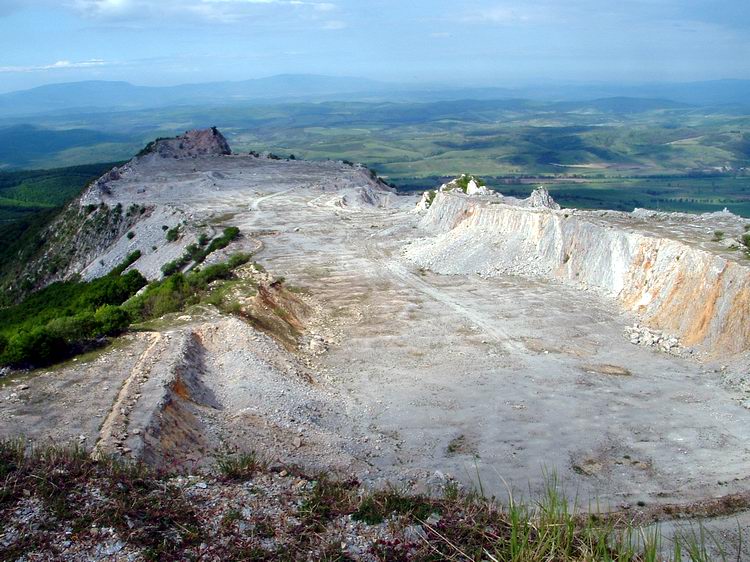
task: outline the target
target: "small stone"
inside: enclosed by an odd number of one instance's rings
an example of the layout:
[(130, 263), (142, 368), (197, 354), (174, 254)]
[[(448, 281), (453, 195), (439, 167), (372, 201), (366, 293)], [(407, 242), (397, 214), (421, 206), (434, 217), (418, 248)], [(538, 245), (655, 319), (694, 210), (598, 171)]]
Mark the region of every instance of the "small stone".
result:
[(300, 448), (302, 445), (302, 441), (300, 437), (295, 437), (292, 442), (294, 447), (296, 448)]
[(441, 518), (441, 516), (440, 515), (436, 513), (432, 513), (428, 519), (424, 522), (428, 525), (433, 526), (440, 522)]

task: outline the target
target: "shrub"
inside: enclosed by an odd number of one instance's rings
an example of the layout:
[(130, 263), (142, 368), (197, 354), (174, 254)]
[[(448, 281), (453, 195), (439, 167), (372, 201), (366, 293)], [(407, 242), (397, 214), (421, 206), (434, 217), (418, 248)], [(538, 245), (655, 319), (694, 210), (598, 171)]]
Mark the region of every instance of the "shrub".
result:
[(176, 226), (172, 228), (167, 230), (166, 233), (165, 238), (166, 236), (167, 241), (172, 242), (176, 241), (179, 238), (180, 232), (179, 226)]
[(111, 305), (105, 305), (97, 309), (93, 317), (96, 325), (97, 333), (109, 336), (117, 335), (126, 330), (130, 323), (130, 314), (119, 306)]
[(204, 289), (211, 282), (218, 279), (226, 279), (232, 276), (231, 268), (228, 263), (222, 263), (209, 266), (204, 269), (194, 271), (190, 273), (187, 279), (189, 284), (194, 288)]
[(143, 293), (127, 302), (124, 306), (125, 310), (130, 313), (132, 317), (144, 320), (150, 318), (161, 316), (168, 313), (181, 310), (193, 292), (185, 276), (180, 273), (175, 273), (159, 282), (151, 283)]
[[(0, 309), (0, 331), (7, 342), (0, 354), (0, 364), (39, 366), (49, 364), (69, 356), (85, 342), (120, 331), (127, 325), (120, 313), (114, 310), (147, 283), (145, 279), (136, 269), (121, 276), (120, 271), (139, 256), (134, 253), (107, 276), (88, 282), (75, 282), (55, 283), (31, 295), (24, 301), (14, 306)], [(103, 307), (107, 310), (97, 316), (97, 311)]]
[(429, 208), (433, 203), (436, 197), (437, 193), (435, 190), (431, 190), (428, 192), (427, 199), (427, 207)]
[(50, 335), (64, 340), (68, 343), (75, 343), (84, 339), (91, 337), (96, 334), (96, 321), (93, 313), (87, 311), (71, 316), (52, 319), (46, 325), (46, 330)]
[(165, 277), (170, 276), (178, 272), (181, 268), (181, 264), (179, 264), (177, 260), (173, 260), (164, 264), (161, 269), (161, 270)]
[(214, 264), (201, 269), (195, 269), (187, 274), (177, 272), (169, 275), (162, 280), (149, 284), (145, 291), (125, 303), (123, 307), (130, 315), (132, 319), (147, 320), (171, 312), (176, 312), (183, 309), (186, 305), (200, 301), (202, 291), (206, 290), (208, 286), (212, 281), (231, 278), (233, 269), (249, 261), (251, 255), (239, 253), (234, 255), (225, 263)]
[(140, 258), (142, 254), (140, 250), (135, 250), (126, 256), (125, 260), (110, 272), (110, 276), (118, 276), (122, 274), (128, 267), (134, 263)]
[(473, 179), (478, 186), (485, 186), (485, 182), (479, 178), (468, 174), (464, 174), (455, 180), (456, 184), (462, 191), (467, 192), (469, 184)]
[(28, 365), (32, 364), (42, 366), (51, 364), (64, 358), (68, 352), (68, 343), (61, 337), (53, 334), (43, 327), (39, 327), (29, 331), (19, 332), (10, 339), (3, 355), (3, 363), (17, 365)]
[(226, 247), (239, 236), (240, 232), (239, 228), (235, 227), (228, 227), (223, 232), (222, 236), (218, 237), (211, 241), (208, 247), (203, 248), (199, 237), (199, 245), (191, 244), (187, 246), (184, 253), (179, 259), (169, 262), (162, 267), (162, 271), (165, 276), (171, 275), (180, 271), (192, 261), (198, 264), (203, 263), (208, 256), (215, 251)]
[(135, 233), (133, 231), (129, 231), (126, 235), (127, 238), (129, 239), (133, 239), (135, 237)]
[(245, 253), (239, 252), (241, 253), (236, 253), (229, 257), (227, 264), (231, 270), (237, 269), (236, 268), (249, 262), (251, 258), (251, 254)]

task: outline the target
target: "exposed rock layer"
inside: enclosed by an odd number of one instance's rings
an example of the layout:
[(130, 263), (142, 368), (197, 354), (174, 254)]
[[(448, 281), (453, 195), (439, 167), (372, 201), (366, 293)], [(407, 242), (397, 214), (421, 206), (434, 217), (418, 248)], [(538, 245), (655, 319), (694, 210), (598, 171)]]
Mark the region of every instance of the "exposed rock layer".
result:
[(439, 193), (423, 219), (423, 224), (438, 231), (437, 237), (412, 245), (406, 255), (421, 265), (445, 273), (478, 272), (488, 274), (503, 272), (538, 275), (601, 290), (617, 298), (625, 309), (638, 313), (650, 326), (678, 336), (685, 345), (705, 347), (715, 353), (737, 353), (750, 349), (750, 269), (744, 264), (693, 246), (677, 239), (652, 236), (602, 219), (602, 214), (519, 207), (485, 199)]

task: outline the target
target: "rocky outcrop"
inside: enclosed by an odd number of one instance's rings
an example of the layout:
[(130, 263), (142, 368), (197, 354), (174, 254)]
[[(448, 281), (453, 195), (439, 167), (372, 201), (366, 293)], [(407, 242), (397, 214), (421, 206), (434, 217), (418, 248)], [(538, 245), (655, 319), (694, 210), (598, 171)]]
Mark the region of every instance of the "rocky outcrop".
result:
[(195, 130), (188, 131), (182, 135), (174, 138), (158, 139), (150, 143), (137, 157), (141, 158), (154, 155), (163, 158), (193, 158), (201, 156), (218, 156), (231, 154), (231, 150), (225, 137), (214, 127), (209, 129)]
[(750, 349), (750, 268), (743, 257), (732, 260), (682, 241), (678, 236), (660, 237), (633, 226), (633, 217), (625, 213), (602, 213), (527, 207), (458, 196), (439, 192), (422, 221), (424, 226), (434, 229), (435, 236), (412, 245), (404, 253), (421, 266), (445, 273), (477, 273), (488, 275), (511, 273), (552, 278), (584, 288), (597, 290), (616, 298), (626, 310), (637, 313), (648, 326), (679, 337), (684, 346), (700, 346), (715, 353), (737, 353)]
[(464, 174), (448, 183), (443, 184), (437, 189), (423, 192), (422, 197), (413, 210), (418, 213), (425, 211), (430, 207), (435, 198), (437, 193), (450, 193), (456, 195), (470, 197), (491, 197), (495, 199), (502, 199), (504, 203), (515, 205), (522, 207), (543, 208), (558, 210), (562, 207), (554, 200), (547, 189), (542, 186), (537, 187), (527, 199), (519, 199), (511, 197), (505, 197), (500, 193), (489, 188), (478, 178)]
[(546, 208), (555, 210), (559, 210), (561, 208), (559, 204), (554, 201), (547, 189), (541, 186), (534, 190), (526, 201), (526, 202), (529, 207), (540, 208)]

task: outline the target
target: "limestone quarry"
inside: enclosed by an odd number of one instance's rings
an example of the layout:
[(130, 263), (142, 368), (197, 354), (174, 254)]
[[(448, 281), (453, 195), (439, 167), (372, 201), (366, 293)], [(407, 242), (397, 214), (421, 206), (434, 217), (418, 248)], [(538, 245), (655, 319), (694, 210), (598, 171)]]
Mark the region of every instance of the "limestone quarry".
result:
[[(56, 367), (7, 377), (0, 390), (0, 434), (43, 441), (84, 443), (95, 450), (191, 471), (222, 450), (258, 450), (274, 461), (347, 473), (376, 488), (391, 483), (423, 490), (453, 480), (502, 497), (509, 487), (522, 493), (537, 493), (551, 471), (584, 503), (595, 502), (603, 510), (645, 510), (678, 505), (689, 519), (692, 507), (717, 498), (732, 498), (735, 509), (713, 513), (717, 530), (731, 534), (747, 528), (750, 485), (750, 259), (743, 251), (711, 238), (718, 229), (739, 240), (750, 222), (728, 213), (694, 216), (638, 210), (631, 213), (561, 209), (543, 188), (523, 200), (505, 197), (466, 176), (422, 196), (400, 195), (364, 167), (335, 161), (311, 162), (232, 153), (219, 131), (208, 130), (154, 143), (139, 156), (93, 183), (65, 213), (71, 228), (56, 227), (44, 257), (24, 271), (37, 286), (77, 274), (87, 279), (105, 274), (136, 248), (143, 254), (132, 266), (152, 280), (203, 233), (239, 226), (242, 236), (209, 260), (218, 261), (237, 250), (251, 251), (257, 264), (241, 270), (258, 292), (237, 295), (236, 315), (204, 303), (130, 332), (102, 351)], [(119, 205), (123, 219), (94, 220)], [(54, 273), (44, 269), (44, 262), (58, 258), (62, 265)], [(167, 241), (164, 229), (179, 228), (179, 240)]]

